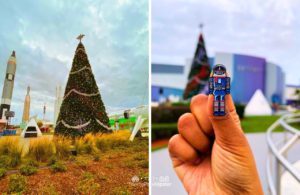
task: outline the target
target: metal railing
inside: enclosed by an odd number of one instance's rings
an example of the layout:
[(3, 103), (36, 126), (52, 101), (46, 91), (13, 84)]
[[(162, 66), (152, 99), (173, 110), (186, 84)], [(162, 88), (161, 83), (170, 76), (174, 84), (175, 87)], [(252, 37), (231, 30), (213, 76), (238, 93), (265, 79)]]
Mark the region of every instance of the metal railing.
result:
[[(299, 183), (300, 181), (300, 173), (292, 164), (286, 157), (288, 150), (299, 140), (300, 136), (300, 131), (288, 124), (293, 123), (300, 122), (300, 114), (288, 114), (283, 116), (270, 126), (267, 131), (267, 142), (269, 150), (269, 155), (267, 161), (267, 179), (269, 190), (272, 195), (280, 195), (281, 191), (281, 175), (284, 170), (290, 173)], [(291, 133), (292, 137), (288, 139), (281, 140), (275, 144), (272, 138), (272, 134), (275, 129), (281, 126), (285, 131), (285, 133)], [(272, 167), (272, 156), (274, 159), (274, 167)], [(272, 175), (272, 168), (274, 168), (274, 175)]]

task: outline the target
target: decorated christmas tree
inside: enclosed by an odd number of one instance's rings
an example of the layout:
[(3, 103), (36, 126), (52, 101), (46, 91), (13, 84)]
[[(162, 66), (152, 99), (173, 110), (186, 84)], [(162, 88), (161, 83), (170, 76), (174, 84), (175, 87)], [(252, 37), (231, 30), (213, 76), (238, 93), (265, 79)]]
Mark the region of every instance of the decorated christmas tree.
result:
[(75, 52), (75, 54), (66, 87), (63, 100), (58, 118), (56, 123), (55, 134), (74, 137), (77, 136), (81, 136), (91, 132), (95, 133), (100, 132), (110, 132), (109, 120), (98, 88), (83, 44), (82, 44), (81, 40), (83, 36), (82, 35), (78, 37), (80, 41)]
[[(188, 81), (183, 95), (183, 99), (189, 99), (196, 95), (200, 93), (204, 93), (205, 88), (208, 84), (208, 82), (210, 71), (209, 59), (208, 58), (205, 46), (205, 44), (202, 32), (201, 32), (199, 36), (199, 40), (197, 46), (192, 63), (191, 69), (189, 74), (188, 77)], [(201, 23), (200, 28), (202, 29), (203, 25)]]

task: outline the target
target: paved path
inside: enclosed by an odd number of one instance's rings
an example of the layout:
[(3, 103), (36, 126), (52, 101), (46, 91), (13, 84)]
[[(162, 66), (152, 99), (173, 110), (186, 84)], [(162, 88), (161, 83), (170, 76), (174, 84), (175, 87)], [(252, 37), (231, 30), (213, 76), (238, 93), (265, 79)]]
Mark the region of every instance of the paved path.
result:
[[(152, 195), (161, 195), (170, 194), (175, 195), (180, 194), (187, 194), (172, 168), (171, 162), (169, 156), (167, 149), (163, 149), (152, 153)], [(255, 157), (256, 162), (258, 169), (260, 177), (264, 190), (265, 194), (269, 194), (268, 191), (266, 173), (266, 160), (268, 155), (268, 151), (265, 133), (255, 133), (251, 134), (246, 134)], [(295, 145), (288, 155), (289, 162), (294, 162), (300, 159), (300, 143), (299, 145)], [(283, 133), (276, 133), (273, 137), (274, 140), (282, 139), (286, 135)]]

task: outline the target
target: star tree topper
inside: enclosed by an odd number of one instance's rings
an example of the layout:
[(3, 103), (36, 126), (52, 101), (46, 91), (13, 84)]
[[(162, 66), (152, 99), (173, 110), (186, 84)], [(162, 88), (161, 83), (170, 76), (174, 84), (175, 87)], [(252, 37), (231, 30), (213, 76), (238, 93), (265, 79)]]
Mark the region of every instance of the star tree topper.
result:
[(84, 34), (80, 34), (77, 38), (80, 42), (81, 42), (81, 41), (85, 35)]
[(200, 22), (199, 27), (201, 31), (202, 34), (204, 26), (204, 25), (205, 24), (201, 23)]

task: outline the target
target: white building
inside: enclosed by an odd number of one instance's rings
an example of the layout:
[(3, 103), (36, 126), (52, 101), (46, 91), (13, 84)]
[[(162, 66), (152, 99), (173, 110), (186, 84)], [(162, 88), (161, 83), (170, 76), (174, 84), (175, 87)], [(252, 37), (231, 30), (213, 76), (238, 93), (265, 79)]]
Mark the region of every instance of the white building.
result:
[[(231, 78), (231, 93), (236, 103), (247, 104), (257, 89), (260, 89), (270, 104), (273, 103), (286, 104), (284, 93), (285, 81), (285, 75), (280, 66), (268, 62), (265, 58), (253, 56), (229, 53), (221, 52), (217, 52), (213, 58), (209, 58), (209, 62), (211, 66), (218, 64), (224, 64)], [(188, 76), (191, 66), (191, 59), (187, 59), (183, 65), (152, 63), (152, 91), (151, 98), (152, 102), (160, 102), (160, 99), (170, 99), (170, 97), (181, 98), (186, 85)]]

